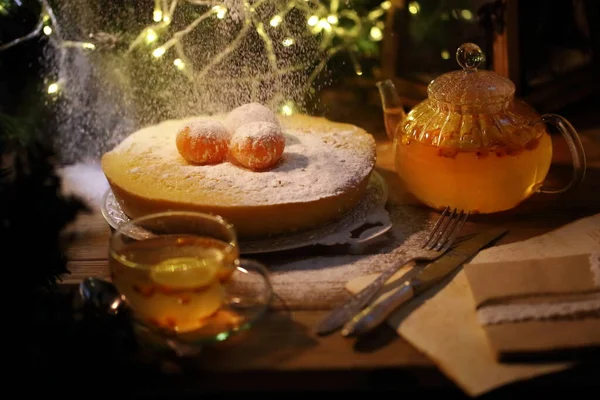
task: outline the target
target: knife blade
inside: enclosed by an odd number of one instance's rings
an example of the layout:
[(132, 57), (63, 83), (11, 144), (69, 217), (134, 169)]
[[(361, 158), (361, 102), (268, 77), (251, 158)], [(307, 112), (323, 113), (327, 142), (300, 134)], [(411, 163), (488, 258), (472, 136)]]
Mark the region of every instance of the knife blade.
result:
[(412, 298), (426, 291), (436, 284), (440, 282), (452, 272), (487, 245), (508, 231), (503, 228), (494, 228), (479, 233), (472, 237), (458, 244), (444, 255), (428, 265), (416, 275), (407, 281), (390, 295), (382, 300), (375, 302), (361, 311), (345, 324), (341, 331), (342, 335), (348, 337), (360, 335), (370, 331), (381, 324), (397, 308)]

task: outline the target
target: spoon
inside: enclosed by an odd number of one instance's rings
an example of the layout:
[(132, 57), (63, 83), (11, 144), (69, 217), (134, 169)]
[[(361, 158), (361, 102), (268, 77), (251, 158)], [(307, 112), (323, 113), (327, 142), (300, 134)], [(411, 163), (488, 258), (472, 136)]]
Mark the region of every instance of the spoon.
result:
[(79, 284), (79, 293), (84, 302), (92, 305), (99, 310), (105, 312), (110, 315), (115, 315), (125, 307), (125, 300), (124, 296), (120, 294), (116, 287), (111, 283), (103, 279), (92, 277), (87, 277)]
[[(90, 304), (100, 311), (110, 315), (117, 315), (120, 311), (125, 310), (127, 306), (125, 298), (111, 282), (99, 278), (91, 277), (87, 277), (79, 284), (79, 292), (82, 299), (85, 304)], [(162, 331), (154, 329), (134, 319), (135, 324), (144, 331), (166, 343), (178, 356), (182, 357), (194, 355), (198, 354), (203, 346), (193, 345), (188, 345), (167, 334)]]

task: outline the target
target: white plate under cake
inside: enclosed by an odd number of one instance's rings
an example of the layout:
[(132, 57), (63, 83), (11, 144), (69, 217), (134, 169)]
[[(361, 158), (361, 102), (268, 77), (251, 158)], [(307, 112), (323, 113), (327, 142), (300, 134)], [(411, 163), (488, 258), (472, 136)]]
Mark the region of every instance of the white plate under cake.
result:
[(131, 218), (169, 210), (189, 210), (218, 214), (233, 224), (240, 238), (256, 238), (297, 231), (317, 227), (339, 218), (356, 205), (364, 195), (376, 160), (375, 143), (372, 135), (357, 126), (330, 121), (324, 118), (304, 115), (279, 116), (285, 138), (285, 148), (280, 160), (273, 168), (261, 171), (253, 171), (226, 160), (213, 165), (194, 165), (185, 160), (177, 150), (175, 139), (178, 131), (191, 120), (206, 119), (223, 120), (225, 116), (204, 116), (178, 120), (169, 120), (134, 132), (102, 157), (102, 168), (121, 209)]

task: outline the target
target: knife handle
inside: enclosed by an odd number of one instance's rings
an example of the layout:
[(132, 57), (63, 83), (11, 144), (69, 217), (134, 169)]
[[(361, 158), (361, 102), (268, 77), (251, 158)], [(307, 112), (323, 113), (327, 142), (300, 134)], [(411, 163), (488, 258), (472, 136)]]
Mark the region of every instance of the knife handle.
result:
[(341, 332), (343, 336), (349, 337), (363, 334), (375, 328), (385, 321), (392, 311), (402, 304), (411, 299), (414, 295), (414, 288), (410, 282), (406, 282), (392, 294), (383, 300), (375, 303), (364, 309), (348, 322), (344, 326)]
[(338, 306), (327, 314), (317, 325), (316, 330), (318, 334), (326, 334), (343, 327), (350, 319), (364, 308), (375, 298), (379, 291), (390, 278), (402, 267), (416, 260), (412, 253), (404, 256), (397, 262), (388, 267), (372, 282), (358, 293), (353, 296), (347, 301)]

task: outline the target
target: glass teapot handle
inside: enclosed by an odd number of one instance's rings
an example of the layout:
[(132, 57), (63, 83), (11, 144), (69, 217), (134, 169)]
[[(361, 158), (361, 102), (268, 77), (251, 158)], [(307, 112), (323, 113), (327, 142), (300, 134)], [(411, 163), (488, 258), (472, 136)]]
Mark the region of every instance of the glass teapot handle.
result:
[(573, 171), (571, 180), (564, 188), (553, 188), (541, 186), (537, 192), (549, 194), (560, 194), (572, 189), (579, 185), (584, 180), (586, 169), (586, 159), (584, 149), (578, 134), (574, 128), (565, 118), (555, 114), (544, 114), (533, 125), (540, 123), (550, 123), (557, 127), (564, 138), (569, 148), (572, 157)]

